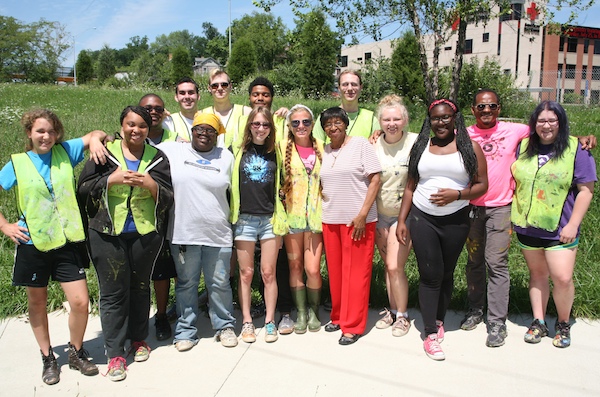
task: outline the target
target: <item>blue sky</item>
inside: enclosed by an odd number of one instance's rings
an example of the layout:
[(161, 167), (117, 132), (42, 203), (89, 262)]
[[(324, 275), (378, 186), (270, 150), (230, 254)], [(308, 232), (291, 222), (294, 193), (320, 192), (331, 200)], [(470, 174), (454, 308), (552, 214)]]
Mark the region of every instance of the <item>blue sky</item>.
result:
[[(0, 15), (13, 17), (25, 23), (35, 22), (43, 18), (50, 21), (57, 21), (65, 25), (67, 30), (76, 37), (76, 51), (83, 49), (99, 50), (106, 43), (112, 48), (123, 48), (132, 36), (147, 36), (151, 42), (159, 35), (186, 29), (195, 34), (202, 35), (201, 26), (203, 22), (211, 22), (223, 34), (229, 23), (229, 1), (225, 0), (146, 0), (142, 1), (128, 0), (17, 0), (8, 5), (8, 1), (0, 2)], [(252, 0), (231, 0), (231, 20), (237, 19), (254, 11), (261, 11), (252, 4)], [(596, 4), (587, 12), (579, 16), (576, 24), (593, 27), (600, 27), (600, 4)], [(287, 1), (283, 1), (278, 5), (272, 8), (271, 12), (275, 15), (281, 17), (284, 23), (291, 29), (295, 26), (292, 12)], [(68, 65), (73, 58), (73, 53), (70, 49), (65, 55), (64, 65)], [(393, 38), (398, 36), (397, 26), (392, 36), (386, 38)], [(364, 37), (363, 42), (372, 41)], [(557, 20), (561, 22), (560, 16)]]

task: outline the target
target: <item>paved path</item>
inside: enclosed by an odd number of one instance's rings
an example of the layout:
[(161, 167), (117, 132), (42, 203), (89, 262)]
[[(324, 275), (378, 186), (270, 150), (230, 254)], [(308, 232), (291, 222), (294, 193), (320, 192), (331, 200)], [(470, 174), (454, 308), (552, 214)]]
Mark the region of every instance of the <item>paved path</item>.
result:
[[(241, 343), (235, 348), (225, 348), (213, 340), (208, 318), (200, 318), (201, 342), (189, 352), (180, 353), (168, 342), (157, 342), (154, 338), (154, 327), (151, 319), (151, 335), (147, 341), (153, 349), (149, 361), (135, 364), (130, 356), (127, 380), (115, 383), (102, 376), (86, 377), (68, 368), (65, 349), (68, 340), (67, 317), (63, 311), (49, 314), (51, 337), (62, 370), (60, 383), (49, 387), (41, 381), (42, 364), (39, 351), (26, 317), (12, 318), (0, 322), (0, 396), (185, 396), (241, 396), (245, 397), (364, 396), (600, 396), (598, 361), (600, 347), (596, 343), (600, 335), (600, 323), (578, 319), (572, 327), (573, 345), (565, 350), (552, 347), (551, 338), (545, 338), (538, 346), (523, 343), (523, 335), (532, 318), (524, 316), (511, 317), (507, 325), (509, 336), (504, 347), (491, 349), (485, 346), (486, 330), (483, 324), (473, 331), (466, 332), (459, 329), (459, 323), (464, 314), (449, 312), (446, 321), (446, 337), (442, 345), (447, 357), (442, 363), (426, 358), (420, 337), (422, 323), (418, 311), (411, 309), (410, 314), (415, 320), (409, 334), (400, 338), (392, 337), (390, 329), (380, 330), (373, 328), (379, 314), (372, 309), (369, 314), (368, 333), (352, 346), (341, 346), (336, 342), (341, 334), (321, 332), (281, 336), (277, 342), (270, 344), (264, 343), (264, 334), (260, 331), (256, 344)], [(85, 346), (104, 374), (106, 367), (100, 323), (98, 316), (91, 316), (85, 338)], [(328, 314), (322, 310), (322, 318), (327, 320)]]

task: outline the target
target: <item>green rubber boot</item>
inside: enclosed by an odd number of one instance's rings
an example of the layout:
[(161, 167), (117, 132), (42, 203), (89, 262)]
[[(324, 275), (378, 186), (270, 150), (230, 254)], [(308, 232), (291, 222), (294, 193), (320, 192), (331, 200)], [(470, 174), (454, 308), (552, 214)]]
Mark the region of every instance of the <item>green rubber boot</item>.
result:
[(321, 297), (321, 289), (315, 289), (307, 288), (307, 299), (309, 308), (308, 311), (308, 327), (309, 331), (314, 332), (318, 332), (321, 328), (321, 322), (319, 318), (319, 308)]
[(295, 323), (294, 332), (298, 334), (304, 334), (307, 329), (307, 312), (306, 308), (307, 300), (306, 288), (302, 287), (298, 288), (291, 288), (292, 296), (293, 300), (297, 309), (297, 318)]

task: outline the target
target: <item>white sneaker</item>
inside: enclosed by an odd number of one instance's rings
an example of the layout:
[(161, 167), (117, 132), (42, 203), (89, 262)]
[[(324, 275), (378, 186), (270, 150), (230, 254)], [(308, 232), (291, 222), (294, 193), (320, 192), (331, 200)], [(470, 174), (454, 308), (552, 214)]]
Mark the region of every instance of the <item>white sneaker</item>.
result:
[(183, 352), (191, 350), (195, 345), (195, 344), (197, 344), (190, 340), (182, 340), (175, 343), (176, 348), (179, 352)]
[(218, 333), (217, 338), (221, 343), (224, 347), (233, 347), (237, 346), (238, 342), (238, 340), (234, 331), (233, 328), (229, 327), (224, 329), (223, 329)]

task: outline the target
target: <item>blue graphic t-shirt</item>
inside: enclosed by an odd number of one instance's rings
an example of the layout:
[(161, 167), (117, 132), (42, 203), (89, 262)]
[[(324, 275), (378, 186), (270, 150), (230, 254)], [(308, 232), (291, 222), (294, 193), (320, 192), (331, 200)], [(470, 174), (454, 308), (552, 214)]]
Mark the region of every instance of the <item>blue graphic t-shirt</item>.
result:
[(276, 152), (266, 153), (264, 145), (258, 145), (252, 144), (251, 148), (243, 154), (240, 164), (240, 213), (244, 214), (259, 215), (272, 215), (274, 210), (275, 195), (274, 197), (276, 168)]

